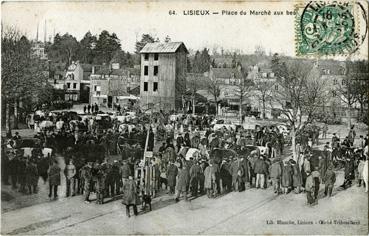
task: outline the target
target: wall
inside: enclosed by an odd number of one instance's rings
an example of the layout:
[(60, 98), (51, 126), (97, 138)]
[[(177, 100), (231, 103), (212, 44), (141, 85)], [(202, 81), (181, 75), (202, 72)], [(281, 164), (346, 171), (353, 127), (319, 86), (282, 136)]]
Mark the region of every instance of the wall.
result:
[(185, 94), (186, 90), (186, 86), (187, 68), (187, 55), (183, 48), (180, 48), (177, 53), (176, 56), (176, 71), (175, 92), (175, 109), (182, 109), (182, 95)]
[[(140, 84), (141, 108), (147, 109), (147, 104), (150, 103), (154, 104), (155, 110), (170, 110), (175, 109), (175, 87), (176, 55), (172, 53), (173, 54), (159, 54), (159, 57), (158, 61), (154, 61), (154, 54), (150, 54), (148, 62), (144, 60), (144, 54), (141, 55), (141, 80)], [(158, 76), (153, 76), (154, 68), (155, 64), (159, 66)], [(158, 81), (158, 91), (154, 92), (153, 89), (153, 83)], [(148, 76), (144, 75), (144, 66), (149, 66)], [(148, 91), (144, 91), (144, 82), (148, 82)]]

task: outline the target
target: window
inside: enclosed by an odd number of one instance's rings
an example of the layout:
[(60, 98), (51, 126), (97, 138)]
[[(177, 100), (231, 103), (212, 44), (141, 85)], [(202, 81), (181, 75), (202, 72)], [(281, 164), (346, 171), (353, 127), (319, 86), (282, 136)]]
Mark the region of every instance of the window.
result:
[(67, 88), (70, 89), (70, 85), (72, 84), (68, 83), (67, 84)]
[(155, 53), (154, 56), (154, 60), (157, 61), (159, 57), (159, 54)]
[(77, 87), (77, 83), (73, 83), (73, 89), (76, 89)]
[(144, 91), (148, 91), (148, 82), (144, 82)]
[(74, 74), (71, 74), (71, 79), (74, 80)]
[(339, 84), (338, 83), (337, 79), (334, 79), (334, 83), (333, 81), (334, 85), (335, 85)]
[(144, 66), (144, 75), (147, 76), (148, 74), (148, 66)]
[(154, 76), (157, 76), (158, 74), (158, 69), (159, 67), (158, 66), (154, 66)]
[(97, 91), (97, 85), (94, 86), (94, 91)]
[(153, 85), (153, 91), (156, 92), (158, 91), (158, 82), (154, 82)]
[(100, 91), (97, 91), (96, 94), (96, 96), (100, 96), (101, 95)]
[(147, 53), (144, 54), (144, 59), (145, 61), (149, 60), (149, 54)]
[(342, 80), (342, 86), (345, 86), (346, 85), (346, 81), (344, 80)]
[(332, 96), (334, 97), (338, 96), (337, 95), (336, 91), (332, 91)]
[(278, 85), (275, 85), (275, 90), (278, 91)]

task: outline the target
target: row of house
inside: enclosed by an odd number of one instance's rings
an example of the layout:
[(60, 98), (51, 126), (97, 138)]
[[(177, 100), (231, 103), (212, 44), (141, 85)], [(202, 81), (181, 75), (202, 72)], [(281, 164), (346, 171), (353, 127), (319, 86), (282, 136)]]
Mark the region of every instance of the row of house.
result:
[[(111, 107), (115, 104), (123, 104), (128, 101), (140, 100), (140, 105), (143, 109), (160, 110), (180, 110), (184, 108), (184, 98), (188, 92), (186, 88), (186, 81), (188, 76), (204, 80), (209, 79), (217, 82), (221, 91), (218, 100), (226, 100), (229, 105), (240, 106), (239, 90), (242, 80), (252, 81), (254, 85), (267, 86), (271, 93), (280, 93), (283, 88), (278, 82), (268, 61), (262, 61), (246, 69), (246, 76), (240, 66), (233, 68), (209, 68), (209, 71), (199, 75), (187, 74), (187, 58), (188, 50), (183, 42), (169, 42), (167, 43), (147, 43), (140, 52), (141, 64), (133, 68), (121, 68), (117, 62), (108, 66), (102, 65), (91, 65), (74, 62), (65, 70), (58, 68), (54, 69), (50, 81), (54, 88), (60, 90), (65, 89), (64, 99), (69, 101), (96, 103), (102, 106)], [(327, 94), (331, 95), (327, 104), (332, 107), (345, 107), (337, 93), (338, 86), (342, 84), (345, 77), (346, 67), (344, 63), (321, 61), (316, 61), (314, 67), (319, 73), (322, 80), (326, 81)], [(260, 89), (255, 89), (244, 97), (241, 104), (261, 109)], [(266, 109), (266, 117), (271, 117), (274, 108), (288, 107), (287, 100), (283, 107), (279, 104), (268, 103)], [(205, 87), (196, 92), (211, 101), (213, 97)], [(340, 116), (344, 115), (345, 109), (337, 111)]]
[(120, 68), (119, 62), (108, 66), (104, 65), (98, 65), (84, 64), (77, 61), (71, 63), (66, 70), (62, 69), (63, 65), (55, 65), (51, 70), (49, 82), (54, 88), (57, 91), (61, 91), (64, 95), (64, 100), (83, 103), (96, 103), (102, 106), (111, 107), (116, 103), (120, 103), (118, 97), (123, 96), (127, 96), (130, 94), (134, 94), (138, 95), (140, 71), (138, 68)]

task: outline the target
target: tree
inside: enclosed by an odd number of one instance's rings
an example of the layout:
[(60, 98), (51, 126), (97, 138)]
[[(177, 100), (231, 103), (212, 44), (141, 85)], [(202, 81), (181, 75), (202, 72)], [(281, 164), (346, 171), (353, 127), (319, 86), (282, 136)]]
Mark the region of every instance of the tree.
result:
[(255, 88), (254, 93), (255, 97), (259, 99), (258, 100), (262, 102), (262, 116), (265, 120), (266, 114), (266, 105), (268, 101), (271, 101), (272, 95), (272, 88), (275, 84), (274, 82), (258, 80), (256, 80), (254, 87)]
[(120, 41), (115, 33), (110, 34), (107, 30), (103, 30), (100, 34), (98, 39), (96, 45), (95, 49), (94, 49), (96, 57), (95, 58), (95, 62), (98, 64), (108, 64), (112, 59), (116, 51), (121, 49), (121, 46)]
[(47, 82), (47, 78), (43, 72), (46, 68), (44, 62), (36, 58), (32, 57), (31, 50), (31, 44), (25, 36), (22, 36), (20, 32), (14, 27), (5, 27), (2, 32), (1, 43), (1, 66), (2, 77), (1, 84), (1, 94), (3, 103), (5, 107), (5, 123), (7, 134), (11, 133), (10, 117), (11, 113), (11, 108), (13, 108), (14, 121), (15, 128), (17, 128), (18, 114), (18, 107), (20, 102), (24, 100), (32, 100), (36, 96), (38, 92)]
[(137, 42), (136, 43), (135, 47), (136, 51), (135, 50), (136, 54), (139, 54), (143, 47), (148, 43), (152, 43), (156, 42), (156, 41), (152, 35), (148, 34), (143, 34), (141, 40)]
[(88, 31), (84, 36), (82, 40), (79, 42), (79, 46), (77, 56), (78, 54), (78, 60), (84, 63), (89, 63), (89, 64), (93, 63), (93, 60), (95, 56), (95, 54), (94, 50), (97, 43), (97, 37), (93, 35), (92, 35), (90, 31)]
[(129, 52), (126, 53), (125, 51), (121, 50), (117, 50), (114, 54), (112, 59), (111, 62), (112, 63), (120, 63), (118, 64), (122, 67), (133, 67), (134, 65), (134, 60), (132, 56)]
[(320, 73), (318, 69), (313, 66), (311, 62), (307, 61), (293, 61), (281, 62), (278, 55), (276, 53), (272, 59), (272, 68), (277, 78), (277, 81), (281, 88), (273, 94), (273, 98), (282, 108), (282, 113), (287, 120), (287, 122), (291, 129), (292, 146), (293, 156), (295, 160), (297, 160), (296, 145), (296, 134), (304, 130), (305, 126), (313, 121), (319, 111), (319, 107), (321, 107), (324, 100), (326, 81), (320, 79)]
[(218, 102), (221, 90), (220, 87), (220, 82), (219, 80), (215, 78), (207, 77), (205, 82), (206, 84), (207, 91), (214, 97), (214, 99), (216, 107), (216, 114), (218, 114)]
[(236, 85), (236, 89), (235, 91), (237, 96), (239, 100), (239, 113), (240, 121), (242, 124), (242, 108), (244, 99), (249, 95), (252, 90), (253, 82), (247, 78), (248, 74), (248, 72), (241, 64), (237, 63), (238, 74), (240, 79), (240, 82)]
[(360, 109), (360, 118), (363, 118), (364, 114), (364, 108), (368, 103), (368, 94), (369, 78), (368, 61), (355, 61), (353, 62), (348, 62), (347, 65), (346, 75), (340, 85), (338, 90), (341, 100), (347, 105), (349, 118), (348, 126), (351, 127), (351, 108), (355, 103), (359, 103)]
[(232, 56), (232, 63), (231, 61), (232, 65), (232, 68), (236, 68), (238, 64), (237, 58), (237, 54), (234, 52)]
[(209, 54), (209, 50), (206, 48), (204, 48), (201, 52), (201, 53), (198, 51), (196, 51), (195, 56), (193, 62), (193, 72), (198, 73), (203, 73), (209, 70), (211, 63), (211, 59)]
[(79, 44), (75, 37), (67, 33), (62, 36), (61, 37), (58, 33), (54, 38), (54, 43), (49, 47), (47, 51), (49, 59), (50, 59), (55, 62), (60, 62), (65, 63), (65, 68), (66, 68), (71, 64), (73, 60), (76, 60), (77, 56), (77, 52), (79, 48)]

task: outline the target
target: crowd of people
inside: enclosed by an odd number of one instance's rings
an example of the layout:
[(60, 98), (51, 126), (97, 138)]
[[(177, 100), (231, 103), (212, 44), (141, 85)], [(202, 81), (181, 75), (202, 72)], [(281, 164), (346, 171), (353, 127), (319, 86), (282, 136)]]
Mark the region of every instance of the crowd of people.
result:
[[(96, 193), (96, 204), (103, 204), (107, 198), (115, 199), (122, 196), (129, 216), (129, 209), (132, 205), (136, 215), (138, 203), (151, 203), (151, 199), (163, 194), (172, 194), (177, 202), (182, 198), (195, 197), (205, 194), (211, 199), (232, 191), (240, 192), (253, 188), (264, 190), (271, 187), (275, 194), (306, 193), (308, 205), (316, 205), (321, 184), (325, 185), (324, 195), (331, 196), (336, 182), (335, 169), (344, 168), (345, 181), (339, 186), (344, 189), (352, 185), (355, 178), (360, 186), (368, 187), (363, 174), (368, 162), (368, 136), (357, 138), (353, 126), (345, 140), (340, 140), (334, 133), (331, 142), (325, 142), (323, 150), (318, 150), (319, 136), (326, 137), (328, 129), (326, 125), (321, 130), (318, 126), (308, 128), (298, 136), (295, 158), (285, 156), (286, 136), (277, 126), (258, 126), (251, 130), (241, 126), (213, 129), (217, 119), (211, 116), (171, 115), (162, 113), (148, 114), (138, 112), (133, 118), (122, 120), (112, 118), (108, 129), (91, 125), (96, 121), (96, 115), (85, 118), (79, 118), (71, 125), (76, 118), (64, 114), (45, 118), (54, 124), (53, 128), (41, 130), (35, 136), (39, 141), (30, 156), (25, 156), (21, 148), (16, 148), (22, 139), (18, 133), (2, 146), (10, 146), (10, 150), (3, 147), (3, 180), (7, 183), (10, 178), (13, 189), (18, 187), (21, 192), (32, 194), (37, 192), (38, 177), (41, 176), (46, 183), (47, 179), (50, 187), (49, 198), (56, 198), (61, 180), (61, 169), (56, 157), (60, 155), (64, 157), (66, 164), (64, 170), (67, 197), (83, 194), (86, 204), (91, 202), (91, 192)], [(42, 152), (47, 147), (54, 151), (46, 154)], [(88, 106), (84, 112), (89, 112)]]

